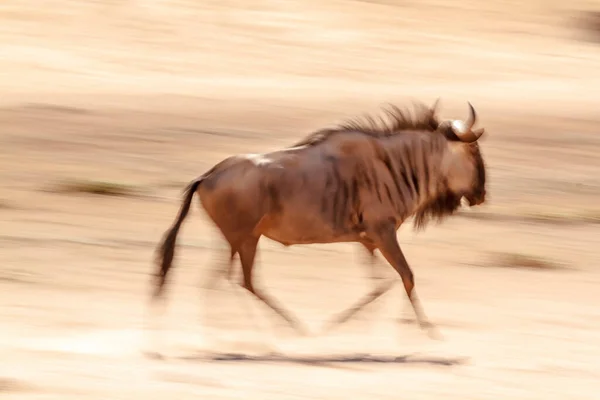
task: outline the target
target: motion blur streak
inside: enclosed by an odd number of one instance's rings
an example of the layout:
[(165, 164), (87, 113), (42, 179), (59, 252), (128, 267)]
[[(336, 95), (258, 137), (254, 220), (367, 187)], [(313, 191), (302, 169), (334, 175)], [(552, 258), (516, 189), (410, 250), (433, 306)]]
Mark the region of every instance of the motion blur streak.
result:
[[(598, 90), (600, 84), (600, 5), (599, 1), (302, 0), (2, 0), (0, 4), (0, 393), (11, 399), (236, 399), (474, 399), (596, 399), (600, 380), (599, 256), (600, 186)], [(208, 290), (206, 280), (228, 260), (216, 257), (224, 241), (195, 200), (188, 220), (179, 233), (177, 263), (161, 326), (161, 360), (145, 358), (144, 352), (159, 346), (148, 342), (146, 309), (155, 249), (180, 203), (185, 184), (230, 155), (274, 151), (350, 118), (375, 114), (387, 103), (404, 105), (413, 100), (431, 105), (439, 96), (441, 118), (462, 118), (468, 100), (477, 108), (478, 125), (487, 129), (480, 142), (486, 165), (486, 202), (475, 208), (462, 207), (454, 217), (416, 233), (407, 222), (397, 233), (430, 319), (443, 331), (443, 341), (431, 341), (417, 328), (402, 284), (373, 303), (354, 320), (325, 335), (319, 329), (330, 316), (396, 273), (376, 251), (374, 259), (350, 244), (283, 246), (265, 238), (261, 239), (256, 284), (294, 311), (314, 335), (301, 338), (282, 328), (279, 321), (237, 286), (242, 274), (237, 260), (231, 278)], [(402, 312), (413, 324), (397, 323)]]

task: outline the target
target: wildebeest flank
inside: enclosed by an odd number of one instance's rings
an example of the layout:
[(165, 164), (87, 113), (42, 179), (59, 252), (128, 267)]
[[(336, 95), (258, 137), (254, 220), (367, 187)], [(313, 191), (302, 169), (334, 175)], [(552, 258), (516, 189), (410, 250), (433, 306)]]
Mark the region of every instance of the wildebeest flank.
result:
[[(253, 284), (252, 274), (259, 237), (265, 236), (284, 245), (347, 242), (358, 242), (372, 255), (377, 248), (399, 274), (420, 326), (432, 326), (427, 320), (416, 297), (413, 274), (397, 241), (396, 231), (407, 218), (414, 216), (415, 227), (422, 228), (432, 219), (440, 220), (456, 211), (464, 196), (471, 206), (485, 202), (485, 168), (477, 141), (485, 130), (472, 130), (477, 118), (475, 111), (469, 102), (469, 115), (466, 121), (450, 120), (440, 122), (436, 116), (437, 100), (433, 107), (417, 106), (414, 114), (393, 106), (379, 124), (370, 118), (365, 121), (351, 121), (335, 128), (317, 131), (294, 145), (271, 153), (238, 155), (227, 158), (187, 185), (179, 213), (173, 225), (166, 233), (158, 249), (158, 266), (153, 300), (162, 295), (174, 254), (177, 233), (189, 210), (194, 193), (198, 193), (202, 205), (231, 247), (229, 270), (237, 253), (240, 257), (243, 274), (242, 286), (276, 312), (298, 330), (302, 331), (299, 321)], [(386, 281), (334, 320), (342, 322), (388, 290), (395, 281)]]

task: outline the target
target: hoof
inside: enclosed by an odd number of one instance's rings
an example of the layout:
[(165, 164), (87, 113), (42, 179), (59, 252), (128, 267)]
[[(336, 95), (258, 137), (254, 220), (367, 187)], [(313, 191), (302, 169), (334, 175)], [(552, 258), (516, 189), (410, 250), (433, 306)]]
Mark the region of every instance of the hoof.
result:
[(437, 327), (430, 323), (425, 323), (421, 325), (422, 329), (426, 330), (428, 335), (430, 339), (439, 340), (443, 340), (443, 336), (440, 331)]
[(313, 335), (311, 333), (306, 327), (302, 326), (297, 326), (296, 325), (295, 330), (298, 336), (303, 337), (308, 337)]
[(397, 321), (398, 324), (414, 324), (416, 321), (414, 319), (398, 317), (396, 321)]
[(153, 351), (144, 351), (143, 353), (145, 357), (146, 357), (153, 360), (165, 360), (165, 356), (157, 352)]

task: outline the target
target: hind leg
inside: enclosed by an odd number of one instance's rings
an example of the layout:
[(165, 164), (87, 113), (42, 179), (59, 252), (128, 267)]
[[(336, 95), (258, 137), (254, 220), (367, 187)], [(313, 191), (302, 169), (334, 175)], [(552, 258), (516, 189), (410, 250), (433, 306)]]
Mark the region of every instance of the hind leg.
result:
[(207, 289), (215, 289), (221, 278), (225, 278), (230, 281), (232, 280), (234, 265), (234, 259), (237, 251), (231, 248), (229, 257), (228, 262), (224, 263), (217, 263), (214, 268), (209, 274), (208, 278), (206, 279), (204, 287)]
[[(259, 318), (254, 317), (256, 311), (248, 302), (241, 290), (240, 286), (234, 279), (234, 273), (237, 266), (235, 258), (237, 251), (233, 246), (227, 260), (220, 258), (214, 265), (210, 272), (202, 281), (202, 304), (203, 312), (201, 318), (203, 323), (201, 323), (203, 335), (209, 348), (225, 346), (229, 346), (232, 344), (230, 339), (226, 338), (223, 334), (224, 331), (230, 332), (231, 328), (237, 329), (238, 327), (231, 326), (236, 320), (233, 316), (228, 317), (223, 316), (223, 303), (221, 300), (225, 296), (229, 296), (231, 292), (227, 289), (232, 289), (235, 297), (231, 306), (238, 308), (242, 308), (243, 314), (250, 316), (251, 328), (262, 333), (264, 329)], [(224, 283), (225, 287), (221, 290), (220, 285)], [(237, 338), (233, 343), (238, 343)], [(268, 350), (272, 350), (269, 346)]]
[(293, 328), (300, 334), (305, 335), (307, 331), (299, 320), (290, 312), (279, 305), (275, 299), (267, 295), (261, 290), (256, 287), (253, 280), (253, 272), (254, 264), (258, 243), (260, 237), (254, 236), (249, 236), (242, 244), (239, 248), (239, 253), (242, 266), (243, 278), (242, 286), (255, 297), (271, 309), (287, 322)]
[[(235, 281), (234, 271), (234, 263), (233, 261), (229, 263), (229, 267), (227, 271), (224, 271), (225, 277), (227, 281), (230, 285), (234, 292), (239, 304), (241, 303), (242, 307), (247, 315), (251, 316), (251, 321), (254, 328), (263, 331), (263, 327), (260, 323), (260, 318), (255, 318), (255, 315), (253, 307), (245, 301), (245, 299), (240, 291), (240, 287), (244, 286), (237, 281)], [(231, 256), (232, 260), (238, 252), (233, 246)]]
[(216, 290), (223, 279), (227, 279), (234, 267), (235, 255), (238, 253), (231, 248), (228, 260), (222, 260), (220, 255), (218, 261), (214, 262), (212, 269), (208, 272), (208, 276), (202, 281), (201, 285), (203, 290), (202, 303), (204, 310), (202, 318), (205, 322), (212, 318), (209, 316), (211, 308), (210, 305), (214, 299), (210, 299), (213, 294), (217, 294)]

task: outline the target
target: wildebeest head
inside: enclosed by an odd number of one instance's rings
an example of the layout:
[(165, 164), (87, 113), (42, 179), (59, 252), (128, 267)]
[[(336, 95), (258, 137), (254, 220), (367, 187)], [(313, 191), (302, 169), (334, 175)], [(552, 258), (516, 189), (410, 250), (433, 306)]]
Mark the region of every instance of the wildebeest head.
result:
[[(449, 141), (450, 150), (446, 155), (442, 163), (443, 174), (447, 177), (447, 187), (450, 192), (459, 199), (464, 196), (468, 202), (470, 206), (480, 205), (485, 201), (486, 191), (486, 174), (485, 167), (477, 140), (484, 134), (484, 128), (473, 129), (477, 119), (477, 115), (472, 105), (469, 102), (469, 115), (466, 121), (456, 120), (448, 120), (440, 123), (437, 130), (445, 136)], [(435, 110), (437, 101), (431, 109)]]

